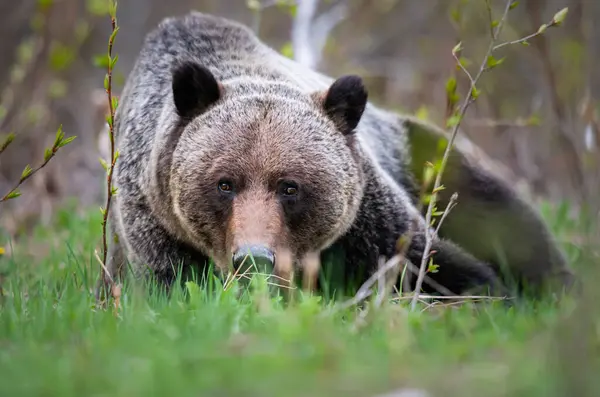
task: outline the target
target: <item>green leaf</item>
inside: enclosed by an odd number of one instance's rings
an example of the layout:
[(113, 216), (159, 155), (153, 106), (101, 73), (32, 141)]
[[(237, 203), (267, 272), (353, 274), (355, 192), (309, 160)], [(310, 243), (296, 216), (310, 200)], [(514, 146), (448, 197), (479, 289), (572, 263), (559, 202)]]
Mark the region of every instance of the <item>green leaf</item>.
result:
[[(459, 57), (459, 62), (462, 67), (466, 69), (470, 65), (473, 63), (469, 59), (465, 57), (460, 56), (462, 57)], [(460, 70), (460, 68), (458, 64), (456, 68), (458, 70)]]
[(424, 169), (424, 171), (423, 182), (425, 186), (428, 186), (431, 182), (433, 179), (435, 171), (433, 168), (429, 166)]
[(52, 157), (54, 153), (53, 153), (52, 149), (46, 147), (44, 157), (44, 162), (46, 162)]
[(71, 142), (75, 139), (76, 139), (76, 136), (72, 136), (62, 140), (58, 146), (59, 148), (65, 146)]
[(6, 135), (6, 137), (2, 143), (0, 143), (0, 153), (1, 153), (13, 142), (15, 138), (15, 134), (14, 133), (10, 133)]
[(295, 18), (297, 14), (298, 5), (297, 4), (293, 4), (289, 6), (289, 13), (292, 18)]
[(497, 60), (493, 55), (489, 55), (486, 61), (487, 68), (490, 69), (491, 69), (503, 63), (505, 58), (504, 57)]
[(39, 5), (40, 9), (45, 10), (52, 6), (53, 2), (53, 0), (38, 0), (38, 7)]
[(446, 83), (446, 93), (449, 94), (453, 94), (456, 90), (457, 86), (457, 82), (455, 77), (453, 76), (449, 78), (448, 79)]
[(75, 59), (76, 55), (73, 49), (68, 46), (61, 43), (55, 42), (52, 46), (50, 53), (49, 60), (50, 66), (53, 71), (64, 71)]
[(429, 194), (423, 194), (421, 200), (422, 204), (427, 205), (428, 205), (431, 199), (431, 195)]
[(445, 151), (449, 142), (448, 139), (444, 138), (439, 138), (437, 141), (436, 150), (439, 155), (443, 155), (443, 154)]
[(60, 125), (56, 133), (55, 137), (54, 146), (56, 146), (61, 142), (64, 137), (64, 133), (62, 129), (62, 125)]
[(435, 188), (432, 192), (432, 193), (436, 194), (445, 189), (445, 186), (443, 185), (438, 186), (440, 187)]
[(117, 1), (115, 0), (110, 0), (109, 5), (109, 14), (112, 18), (116, 18), (117, 5)]
[(461, 41), (455, 45), (452, 50), (452, 53), (455, 54), (456, 54), (462, 50), (462, 43)]
[(441, 170), (442, 166), (443, 156), (440, 155), (440, 158), (437, 159), (434, 165), (434, 170), (439, 173)]
[(104, 80), (104, 86), (105, 90), (108, 90), (109, 88), (109, 78), (108, 74), (106, 74)]
[(94, 66), (105, 69), (108, 68), (109, 64), (110, 64), (108, 55), (106, 54), (101, 54), (103, 55), (98, 55), (94, 56), (93, 61)]
[(548, 25), (546, 24), (542, 24), (539, 28), (537, 32), (539, 34), (541, 34), (547, 29)]
[(434, 264), (433, 260), (434, 259), (430, 257), (429, 259), (427, 271), (429, 273), (437, 273), (439, 268), (439, 265)]
[(110, 170), (109, 169), (109, 166), (107, 162), (104, 159), (100, 158), (99, 159), (99, 160), (102, 166), (105, 170), (106, 171)]
[(25, 180), (28, 176), (30, 176), (33, 170), (32, 169), (28, 163), (22, 172), (20, 180), (21, 182)]
[(458, 7), (453, 7), (450, 12), (450, 16), (451, 20), (455, 22), (458, 26), (460, 23), (460, 19), (461, 15)]
[(291, 42), (286, 42), (282, 47), (280, 51), (282, 55), (287, 57), (291, 59), (293, 59), (294, 54), (293, 49)]
[(13, 199), (18, 197), (21, 196), (21, 192), (16, 188), (14, 190), (10, 192), (5, 196), (5, 200)]
[(553, 24), (558, 25), (562, 24), (564, 21), (567, 15), (568, 11), (568, 7), (565, 7), (555, 14), (553, 18)]
[(116, 97), (112, 97), (112, 107), (113, 111), (116, 111), (118, 106), (118, 98)]
[(114, 30), (112, 32), (110, 36), (109, 41), (112, 43), (114, 43), (114, 39), (115, 39), (120, 28), (117, 25)]
[(418, 119), (426, 121), (429, 117), (429, 113), (427, 107), (424, 105), (423, 105), (416, 111), (415, 115)]
[(511, 10), (517, 7), (519, 3), (519, 1), (515, 1), (511, 3), (509, 7), (509, 10)]
[(110, 68), (113, 69), (114, 69), (115, 66), (117, 62), (119, 57), (117, 53), (110, 62)]
[(493, 20), (491, 23), (491, 27), (494, 28), (498, 26), (499, 25), (499, 21), (497, 20)]
[(450, 76), (452, 77), (449, 77), (446, 83), (446, 88), (447, 100), (449, 107), (453, 108), (455, 105), (459, 100), (459, 96), (456, 91), (457, 89), (457, 82), (455, 76)]
[(540, 116), (536, 113), (534, 113), (528, 118), (527, 123), (528, 125), (533, 126), (537, 126), (541, 125), (541, 120)]
[(446, 124), (447, 128), (452, 128), (459, 124), (461, 117), (460, 119), (460, 115), (456, 114), (452, 116), (446, 121)]

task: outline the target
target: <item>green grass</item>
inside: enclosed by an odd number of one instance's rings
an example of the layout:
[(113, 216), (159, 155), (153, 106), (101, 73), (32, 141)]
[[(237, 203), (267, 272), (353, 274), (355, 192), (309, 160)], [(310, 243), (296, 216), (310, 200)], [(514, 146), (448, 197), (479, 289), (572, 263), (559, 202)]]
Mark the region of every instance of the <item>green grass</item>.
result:
[[(119, 315), (95, 307), (93, 289), (98, 267), (93, 248), (100, 246), (100, 215), (67, 209), (58, 213), (51, 227), (39, 228), (15, 245), (15, 256), (0, 258), (3, 293), (0, 305), (0, 396), (112, 396), (361, 396), (368, 397), (402, 388), (422, 388), (437, 396), (585, 396), (600, 388), (598, 354), (600, 327), (595, 305), (574, 305), (575, 301), (524, 303), (508, 309), (494, 302), (450, 308), (436, 308), (410, 313), (406, 304), (388, 304), (372, 314), (361, 328), (355, 328), (359, 308), (332, 311), (333, 303), (306, 296), (289, 307), (258, 292), (237, 297), (235, 289), (225, 290), (214, 280), (199, 287), (177, 289), (169, 300), (161, 294), (146, 295), (130, 287), (123, 295)], [(561, 236), (581, 227), (581, 222), (570, 219), (564, 208), (548, 216), (554, 231)], [(564, 243), (570, 257), (581, 262), (585, 252), (580, 247)]]

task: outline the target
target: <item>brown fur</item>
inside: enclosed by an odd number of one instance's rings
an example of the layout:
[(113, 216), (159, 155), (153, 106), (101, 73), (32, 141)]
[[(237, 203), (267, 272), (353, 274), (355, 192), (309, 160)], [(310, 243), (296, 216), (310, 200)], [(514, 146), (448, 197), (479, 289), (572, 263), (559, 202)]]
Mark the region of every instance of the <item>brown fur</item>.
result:
[[(358, 76), (345, 76), (335, 79), (304, 68), (262, 44), (248, 28), (229, 20), (194, 12), (183, 17), (167, 19), (148, 35), (123, 92), (115, 120), (117, 146), (121, 154), (114, 173), (118, 190), (110, 225), (120, 240), (111, 246), (109, 271), (116, 274), (125, 262), (130, 262), (138, 276), (147, 268), (168, 286), (173, 281), (175, 266), (202, 266), (209, 256), (221, 270), (229, 267), (234, 251), (247, 242), (260, 243), (276, 253), (275, 271), (289, 272), (291, 257), (298, 267), (305, 265), (309, 279), (313, 281), (319, 255), (338, 248), (345, 252), (343, 276), (359, 282), (376, 269), (379, 258), (394, 256), (398, 239), (413, 222), (418, 228), (406, 256), (414, 263), (419, 263), (424, 249), (426, 223), (413, 204), (414, 174), (421, 172), (424, 158), (438, 142), (430, 143), (431, 130), (418, 128), (409, 120), (368, 103), (366, 90)], [(514, 242), (540, 247), (539, 251), (523, 250), (509, 258), (516, 274), (526, 274), (525, 267), (536, 267), (535, 275), (547, 275), (556, 268), (565, 269), (563, 258), (532, 209), (492, 174), (481, 171), (471, 164), (453, 163), (448, 171), (459, 178), (452, 183), (460, 189), (459, 197), (468, 197), (467, 206), (484, 202), (492, 213), (475, 212), (488, 236), (475, 236), (492, 241), (498, 236), (509, 255)], [(497, 258), (491, 250), (473, 255), (479, 241), (466, 241), (471, 226), (458, 220), (447, 230), (450, 240), (433, 239), (434, 261), (441, 267), (430, 278), (458, 294), (474, 287), (499, 287), (499, 282), (488, 262), (495, 263)], [(529, 227), (514, 231), (514, 237), (485, 224), (499, 220), (499, 214), (525, 220)], [(299, 193), (293, 200), (281, 193), (282, 181), (297, 184)], [(217, 189), (222, 180), (230, 181), (234, 191), (226, 193)], [(452, 242), (454, 238), (471, 248), (467, 250)], [(461, 219), (470, 219), (468, 206)], [(277, 257), (285, 258), (279, 267)]]

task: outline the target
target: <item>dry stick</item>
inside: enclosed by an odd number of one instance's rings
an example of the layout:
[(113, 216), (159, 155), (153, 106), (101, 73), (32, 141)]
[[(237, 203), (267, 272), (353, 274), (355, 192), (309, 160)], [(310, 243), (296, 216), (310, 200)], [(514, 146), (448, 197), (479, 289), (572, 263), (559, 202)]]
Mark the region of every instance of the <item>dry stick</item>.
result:
[[(427, 211), (425, 224), (430, 225), (433, 209), (435, 204), (443, 173), (446, 165), (462, 120), (467, 109), (474, 100), (473, 93), (477, 83), (486, 68), (488, 58), (492, 54), (497, 38), (500, 33), (507, 16), (512, 0), (508, 0), (506, 4), (504, 13), (496, 29), (491, 32), (492, 37), (485, 56), (475, 77), (468, 75), (470, 80), (470, 85), (468, 94), (460, 108), (458, 121), (455, 125), (452, 132), (443, 156), (439, 172), (437, 173)], [(411, 302), (411, 310), (415, 309), (425, 273), (425, 269), (427, 264), (428, 254), (431, 248), (433, 237), (426, 228), (425, 233), (426, 242), (423, 255), (415, 288), (415, 294)], [(489, 3), (486, 2), (489, 10)]]

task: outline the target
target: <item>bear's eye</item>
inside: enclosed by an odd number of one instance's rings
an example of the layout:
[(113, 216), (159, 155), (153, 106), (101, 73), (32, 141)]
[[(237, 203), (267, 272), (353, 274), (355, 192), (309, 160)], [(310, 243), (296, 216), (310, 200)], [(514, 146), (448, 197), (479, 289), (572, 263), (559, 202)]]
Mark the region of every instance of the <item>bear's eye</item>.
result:
[(298, 193), (298, 187), (295, 183), (291, 182), (282, 182), (279, 187), (279, 191), (281, 195), (290, 197), (291, 196), (296, 196)]
[(218, 183), (218, 188), (220, 192), (226, 193), (230, 193), (233, 191), (233, 187), (231, 182), (224, 180), (220, 180)]

